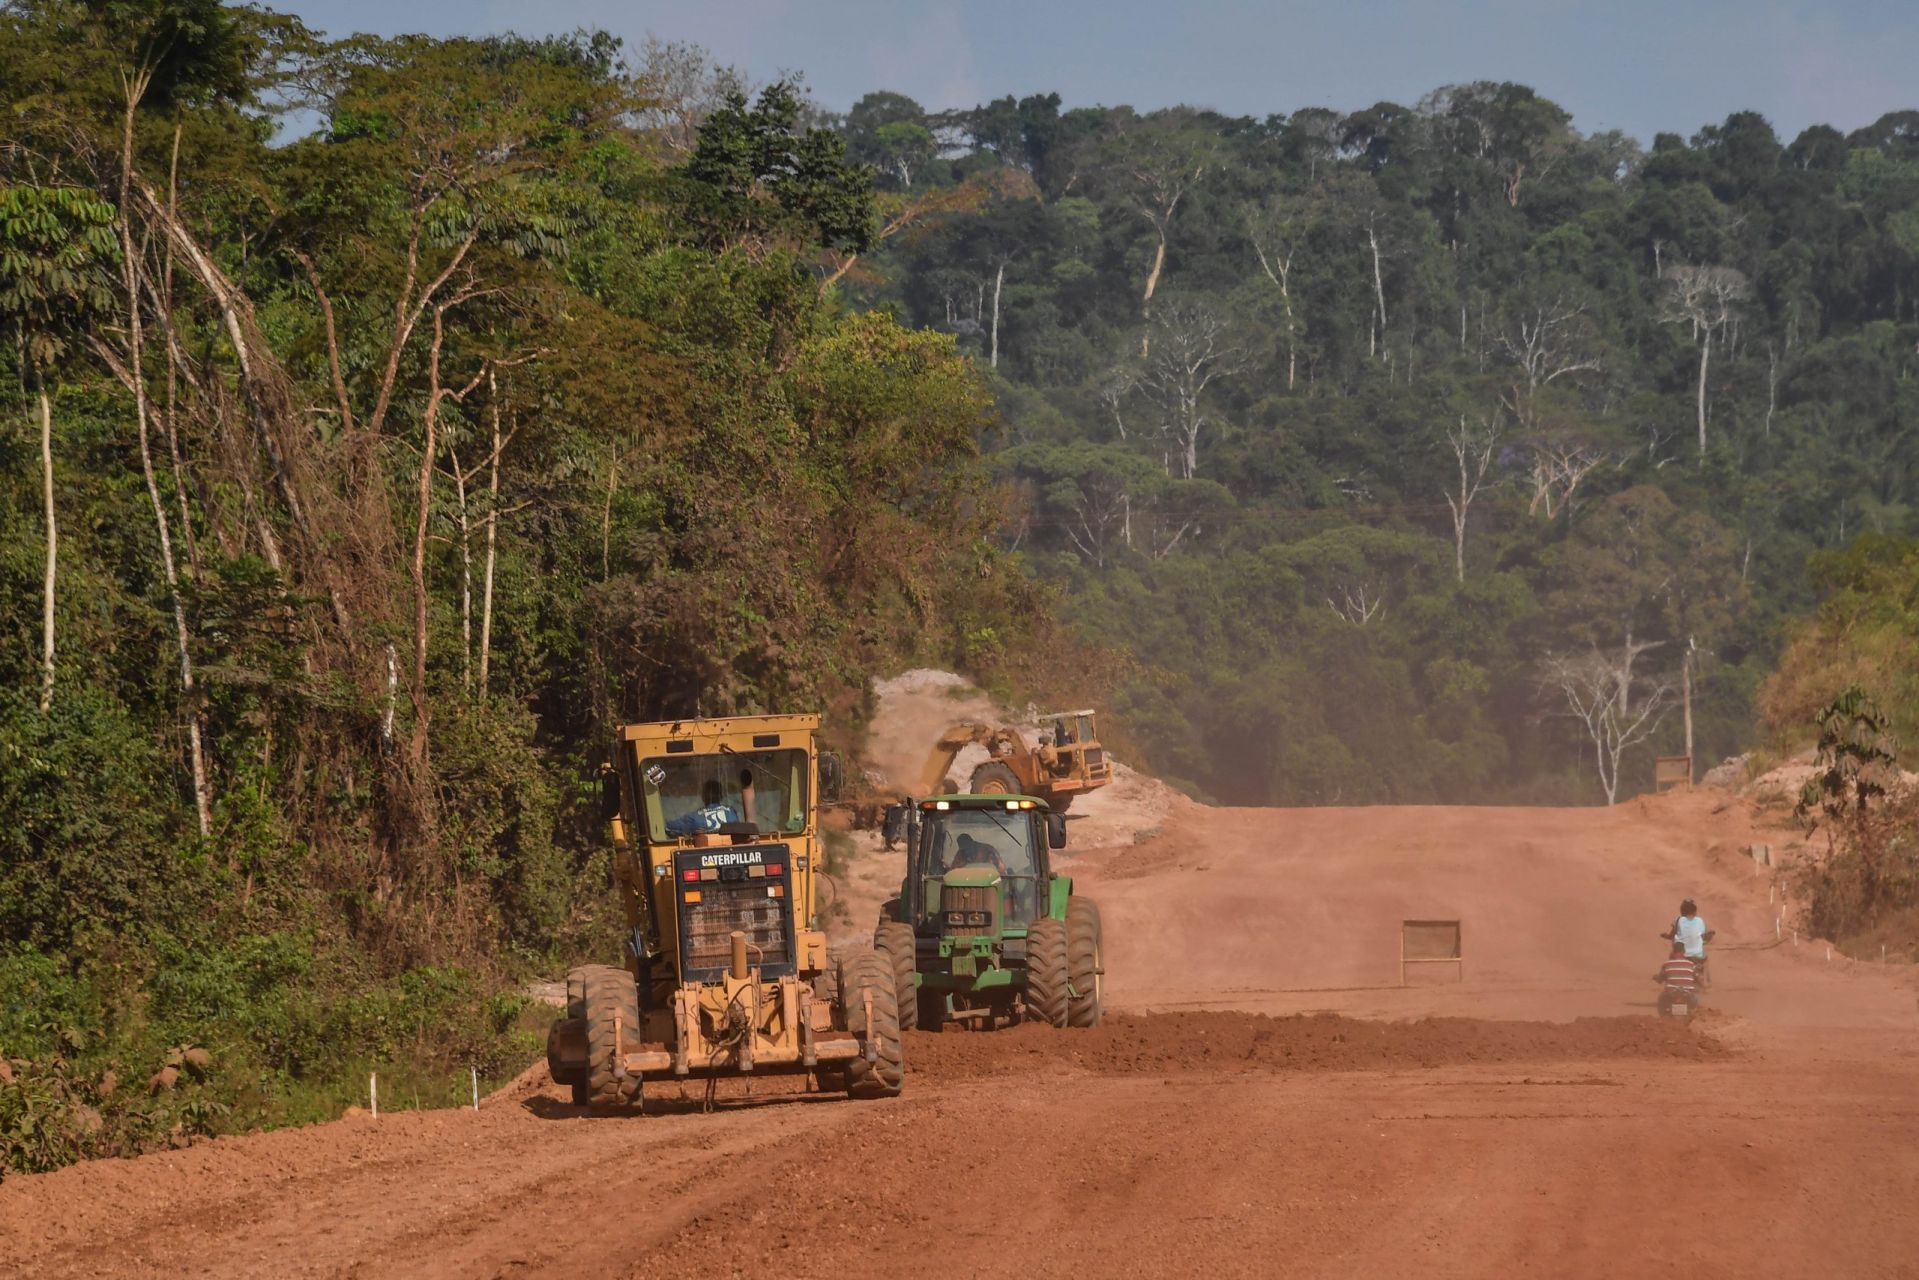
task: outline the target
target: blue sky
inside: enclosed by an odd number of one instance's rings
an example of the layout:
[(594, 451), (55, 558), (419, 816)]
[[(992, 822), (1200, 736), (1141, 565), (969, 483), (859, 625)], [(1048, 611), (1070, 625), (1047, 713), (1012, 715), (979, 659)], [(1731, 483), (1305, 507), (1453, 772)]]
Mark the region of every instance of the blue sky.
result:
[(889, 87), (934, 108), (965, 106), (1002, 95), (1057, 90), (1068, 106), (1130, 104), (1142, 110), (1185, 103), (1256, 116), (1318, 104), (1349, 111), (1386, 98), (1409, 104), (1440, 84), (1482, 79), (1521, 80), (1570, 109), (1582, 132), (1619, 128), (1647, 142), (1660, 129), (1686, 134), (1744, 108), (1761, 111), (1787, 139), (1812, 122), (1854, 129), (1890, 110), (1919, 107), (1919, 0), (1609, 0), (1489, 0), (1473, 5), (1432, 0), (1346, 0), (1342, 5), (1240, 0), (947, 0), (709, 0), (706, 4), (629, 0), (558, 0), (532, 5), (504, 0), (278, 0), (319, 30), (475, 34), (511, 29), (530, 34), (592, 25), (637, 42), (648, 34), (697, 43), (759, 80), (799, 70), (822, 105), (842, 111), (867, 90)]

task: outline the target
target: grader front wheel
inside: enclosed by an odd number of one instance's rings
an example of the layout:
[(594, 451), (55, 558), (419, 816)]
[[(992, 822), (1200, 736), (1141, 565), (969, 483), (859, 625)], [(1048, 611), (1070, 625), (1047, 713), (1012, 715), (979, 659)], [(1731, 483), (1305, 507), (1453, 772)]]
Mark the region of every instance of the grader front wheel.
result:
[(574, 1103), (608, 1109), (630, 1108), (641, 1100), (640, 1078), (623, 1070), (623, 1041), (638, 1040), (641, 1026), (637, 988), (632, 975), (623, 969), (609, 966), (587, 966), (569, 973), (569, 990), (578, 976), (588, 1049), (586, 1082), (572, 1086)]
[[(848, 1062), (843, 1071), (848, 1096), (858, 1099), (892, 1098), (902, 1091), (904, 1074), (895, 982), (890, 964), (879, 951), (861, 950), (842, 957), (840, 964), (838, 1019), (842, 1030), (850, 1031), (861, 1044), (863, 1055)], [(871, 1000), (870, 1021), (867, 1010), (868, 996)], [(871, 1061), (863, 1052), (871, 1048)]]

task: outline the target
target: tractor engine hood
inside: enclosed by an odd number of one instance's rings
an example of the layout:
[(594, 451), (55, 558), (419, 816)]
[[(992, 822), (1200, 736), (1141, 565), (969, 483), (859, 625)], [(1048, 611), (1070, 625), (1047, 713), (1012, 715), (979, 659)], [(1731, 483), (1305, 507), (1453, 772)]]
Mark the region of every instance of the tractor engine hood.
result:
[(943, 885), (955, 887), (988, 887), (998, 884), (1002, 877), (998, 869), (988, 865), (970, 865), (948, 870), (942, 878)]

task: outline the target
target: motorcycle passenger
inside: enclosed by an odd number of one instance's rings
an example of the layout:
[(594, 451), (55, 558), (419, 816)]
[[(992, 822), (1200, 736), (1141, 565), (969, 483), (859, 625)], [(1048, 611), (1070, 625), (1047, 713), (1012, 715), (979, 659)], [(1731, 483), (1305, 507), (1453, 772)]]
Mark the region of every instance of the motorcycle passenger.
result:
[(1689, 1014), (1696, 1012), (1698, 1004), (1697, 967), (1694, 961), (1687, 956), (1684, 944), (1679, 941), (1674, 941), (1668, 958), (1653, 978), (1663, 986), (1658, 1001), (1659, 1012), (1663, 1016), (1669, 1013), (1675, 1004), (1685, 1004)]
[(1680, 912), (1671, 929), (1660, 935), (1682, 948), (1686, 957), (1692, 961), (1697, 971), (1698, 982), (1701, 987), (1710, 987), (1705, 950), (1705, 943), (1714, 937), (1716, 931), (1709, 929), (1697, 910), (1695, 901), (1689, 897), (1682, 901)]

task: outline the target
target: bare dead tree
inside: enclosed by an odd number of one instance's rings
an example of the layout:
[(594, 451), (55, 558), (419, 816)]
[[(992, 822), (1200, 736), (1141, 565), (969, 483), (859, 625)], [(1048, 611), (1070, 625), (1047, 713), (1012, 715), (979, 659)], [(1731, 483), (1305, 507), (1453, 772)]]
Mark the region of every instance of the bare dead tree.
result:
[(1139, 376), (1131, 366), (1122, 363), (1114, 366), (1103, 375), (1096, 389), (1097, 399), (1105, 405), (1113, 420), (1120, 440), (1127, 440), (1128, 434), (1124, 418), (1124, 407), (1126, 399), (1139, 385)]
[(1753, 292), (1745, 275), (1732, 267), (1709, 266), (1675, 266), (1665, 271), (1666, 294), (1660, 311), (1664, 321), (1690, 323), (1700, 348), (1696, 396), (1699, 453), (1704, 455), (1707, 445), (1707, 377), (1713, 336), (1737, 318), (1742, 304)]
[(1289, 392), (1296, 386), (1298, 325), (1290, 283), (1291, 269), (1306, 230), (1303, 212), (1296, 201), (1281, 194), (1263, 205), (1249, 206), (1246, 216), (1249, 240), (1262, 270), (1279, 292), (1284, 312), (1287, 350), (1287, 384)]
[(1178, 445), (1182, 478), (1191, 479), (1197, 474), (1197, 444), (1209, 419), (1205, 409), (1205, 392), (1214, 381), (1241, 371), (1247, 363), (1243, 350), (1227, 341), (1226, 324), (1203, 306), (1173, 303), (1151, 327), (1160, 338), (1140, 379), (1140, 389), (1165, 415), (1161, 430)]
[(132, 386), (141, 470), (153, 512), (162, 569), (172, 615), (188, 732), (189, 759), (199, 835), (204, 838), (211, 834), (211, 784), (206, 761), (195, 667), (191, 653), (189, 628), (174, 545), (173, 524), (160, 490), (151, 443), (152, 414), (146, 384), (141, 270), (147, 243), (135, 239), (131, 194), (134, 186), (134, 128), (137, 111), (150, 85), (155, 67), (147, 63), (123, 73), (123, 113), (116, 228), (120, 237), (127, 321), (124, 366)]
[(1382, 253), (1376, 227), (1376, 210), (1368, 209), (1366, 213), (1366, 237), (1370, 249), (1375, 291), (1375, 308), (1374, 323), (1369, 341), (1369, 355), (1377, 355), (1383, 343), (1387, 324), (1386, 306), (1383, 286)]
[(1562, 377), (1601, 369), (1594, 335), (1583, 304), (1571, 303), (1562, 296), (1510, 313), (1497, 336), (1497, 344), (1524, 377), (1524, 390), (1516, 386), (1507, 404), (1524, 431), (1534, 430), (1537, 420), (1536, 400), (1541, 389)]
[(1616, 803), (1621, 759), (1627, 750), (1651, 737), (1670, 707), (1674, 690), (1670, 681), (1645, 679), (1635, 670), (1639, 657), (1659, 646), (1659, 642), (1633, 641), (1630, 631), (1618, 649), (1593, 648), (1584, 654), (1547, 657), (1542, 670), (1542, 692), (1564, 702), (1565, 713), (1582, 723), (1592, 745), (1598, 777), (1610, 805)]
[(1542, 512), (1548, 520), (1568, 508), (1579, 486), (1588, 475), (1606, 462), (1605, 455), (1587, 445), (1566, 441), (1537, 441), (1532, 444), (1533, 457), (1529, 473), (1533, 489), (1528, 514), (1536, 515)]
[(1463, 414), (1457, 428), (1448, 430), (1447, 439), (1457, 464), (1458, 480), (1456, 492), (1449, 490), (1445, 495), (1452, 514), (1455, 537), (1456, 580), (1464, 583), (1464, 546), (1470, 506), (1485, 484), (1499, 439), (1499, 421), (1496, 417), (1478, 426), (1469, 426)]
[[(1204, 174), (1207, 165), (1204, 150), (1183, 139), (1146, 134), (1137, 136), (1122, 161), (1123, 171), (1130, 179), (1129, 204), (1152, 228), (1156, 238), (1152, 261), (1142, 292), (1141, 319), (1152, 320), (1152, 302), (1164, 269), (1173, 219), (1182, 200)], [(1149, 355), (1152, 333), (1150, 329), (1142, 334), (1141, 357)]]
[(700, 126), (728, 92), (748, 90), (747, 80), (739, 70), (714, 63), (706, 49), (690, 42), (664, 41), (649, 34), (639, 50), (639, 77), (649, 100), (634, 121), (642, 131), (657, 139), (669, 152), (680, 155), (689, 154), (697, 143)]
[(1381, 614), (1385, 601), (1383, 593), (1376, 592), (1363, 582), (1356, 586), (1342, 585), (1339, 589), (1340, 600), (1336, 601), (1330, 596), (1326, 598), (1326, 603), (1335, 616), (1352, 625), (1360, 627), (1367, 626)]

